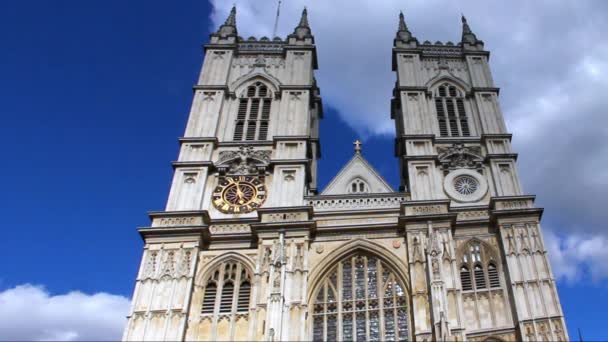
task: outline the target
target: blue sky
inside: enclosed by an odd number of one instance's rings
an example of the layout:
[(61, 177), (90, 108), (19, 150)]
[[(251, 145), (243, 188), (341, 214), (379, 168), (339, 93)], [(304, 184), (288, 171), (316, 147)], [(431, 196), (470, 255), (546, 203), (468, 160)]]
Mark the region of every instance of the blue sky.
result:
[[(148, 225), (147, 211), (164, 209), (172, 174), (170, 161), (177, 159), (177, 138), (183, 134), (194, 85), (202, 62), (202, 44), (206, 42), (210, 28), (225, 17), (225, 4), (201, 1), (165, 2), (164, 1), (0, 1), (0, 93), (0, 108), (4, 122), (0, 127), (0, 144), (5, 162), (0, 172), (5, 197), (1, 209), (5, 244), (0, 251), (0, 301), (33, 292), (42, 303), (66, 296), (75, 309), (83, 306), (77, 300), (99, 300), (93, 294), (108, 294), (100, 300), (118, 311), (104, 329), (84, 325), (75, 315), (65, 314), (65, 322), (43, 321), (48, 317), (41, 314), (39, 325), (45, 329), (31, 329), (31, 335), (5, 335), (2, 330), (19, 329), (32, 321), (13, 317), (0, 326), (0, 335), (27, 338), (112, 338), (118, 330), (128, 299), (131, 295), (143, 245), (135, 227)], [(526, 92), (512, 78), (498, 75), (494, 77), (510, 102), (502, 107), (516, 142), (521, 130), (520, 151), (525, 190), (539, 194), (539, 203), (546, 208), (543, 225), (550, 228), (558, 257), (554, 261), (562, 302), (571, 337), (575, 337), (580, 326), (586, 339), (605, 339), (602, 316), (608, 303), (607, 272), (595, 272), (597, 255), (592, 250), (605, 248), (603, 226), (587, 220), (585, 212), (570, 211), (567, 219), (557, 213), (569, 205), (536, 175), (536, 170), (555, 166), (536, 166), (532, 160), (545, 145), (533, 149), (525, 147), (546, 133), (525, 123), (546, 120), (514, 99), (527, 100), (517, 91)], [(322, 49), (333, 41), (319, 34), (330, 31), (323, 10), (331, 11), (324, 2), (308, 1), (311, 23), (319, 48), (319, 81), (326, 110), (320, 131), (324, 158), (319, 163), (320, 183), (323, 187), (352, 155), (352, 140), (363, 137), (365, 156), (396, 190), (398, 186), (398, 165), (394, 156), (388, 109), (393, 78), (387, 80), (388, 91), (371, 97), (362, 106), (345, 105), (345, 93), (367, 94), (364, 85), (352, 90), (338, 85), (351, 83), (349, 66), (336, 70), (333, 56), (342, 53), (357, 56), (357, 46), (347, 45), (338, 52)], [(239, 1), (238, 29), (242, 35), (263, 35), (273, 23), (263, 5)], [(504, 47), (491, 41), (495, 34), (479, 17), (469, 16), (473, 29), (491, 51), (493, 46), (504, 53)], [(301, 1), (286, 5), (278, 33), (283, 37), (296, 25)], [(389, 54), (400, 4), (369, 15), (389, 15), (391, 33), (381, 42)], [(425, 41), (424, 11), (414, 4), (410, 29)], [(531, 87), (546, 79), (570, 87), (576, 79), (560, 79), (551, 73), (517, 80)], [(435, 40), (459, 39), (458, 17), (445, 29), (452, 32), (449, 37), (441, 37), (442, 30), (430, 31)], [(354, 65), (355, 75), (373, 82), (381, 81), (370, 68)], [(372, 58), (390, 73), (390, 59), (381, 60), (361, 51), (361, 55)], [(493, 56), (500, 70), (508, 67), (510, 59)], [(584, 66), (603, 55), (581, 56)], [(52, 327), (61, 325), (76, 331), (74, 336)], [(17, 317), (18, 305), (4, 313)], [(253, 17), (264, 22), (247, 28)], [(577, 63), (573, 56), (562, 63)], [(73, 296), (75, 290), (84, 293), (83, 297)], [(605, 38), (595, 44), (606, 46)], [(513, 61), (526, 58), (518, 54)], [(583, 221), (585, 228), (575, 228)], [(566, 113), (562, 125), (568, 123)]]

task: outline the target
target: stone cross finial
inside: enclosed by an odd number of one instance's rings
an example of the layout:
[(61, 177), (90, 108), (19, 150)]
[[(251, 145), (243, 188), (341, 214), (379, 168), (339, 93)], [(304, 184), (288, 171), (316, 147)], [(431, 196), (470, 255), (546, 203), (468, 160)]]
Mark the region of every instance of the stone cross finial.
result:
[(357, 139), (357, 140), (353, 142), (354, 148), (355, 153), (361, 153), (362, 149), (361, 144), (362, 146), (362, 142), (361, 141)]

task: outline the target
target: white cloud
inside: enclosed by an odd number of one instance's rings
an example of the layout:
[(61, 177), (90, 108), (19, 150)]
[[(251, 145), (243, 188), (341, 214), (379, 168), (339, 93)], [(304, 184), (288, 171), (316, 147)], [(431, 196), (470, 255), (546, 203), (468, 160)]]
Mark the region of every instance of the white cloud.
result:
[(98, 293), (91, 295), (76, 291), (61, 295), (51, 295), (44, 287), (28, 284), (24, 284), (0, 292), (0, 340), (18, 340), (43, 341), (60, 340), (64, 341), (83, 340), (120, 340), (124, 328), (129, 307), (129, 300), (125, 297), (103, 293)]
[[(391, 51), (399, 10), (403, 10), (410, 30), (420, 41), (459, 41), (461, 33), (460, 14), (465, 13), (472, 29), (491, 53), (490, 63), (496, 85), (501, 87), (500, 100), (509, 130), (513, 133), (514, 150), (520, 154), (518, 162), (524, 190), (538, 195), (538, 204), (546, 207), (545, 219), (567, 228), (548, 227), (565, 236), (557, 252), (581, 262), (583, 256), (592, 261), (594, 255), (582, 253), (579, 246), (608, 237), (602, 229), (608, 218), (602, 199), (608, 194), (608, 115), (608, 80), (602, 76), (608, 74), (608, 37), (603, 33), (608, 31), (608, 1), (572, 2), (534, 1), (521, 0), (504, 2), (472, 1), (413, 1), (291, 0), (283, 1), (278, 35), (284, 37), (296, 27), (303, 6), (308, 6), (310, 24), (316, 41), (319, 59), (318, 79), (325, 105), (337, 109), (340, 116), (362, 136), (379, 135), (390, 137), (395, 133), (389, 113), (389, 104), (396, 75), (391, 70)], [(271, 36), (277, 1), (237, 0), (237, 25), (241, 36)], [(221, 0), (210, 0), (213, 6), (212, 29), (216, 29), (225, 19), (233, 3)], [(597, 276), (608, 277), (607, 273), (599, 272)]]
[(608, 251), (605, 247), (608, 243), (608, 239), (601, 235), (578, 234), (572, 233), (565, 236), (558, 236), (550, 230), (545, 230), (544, 238), (546, 243), (553, 270), (554, 276), (559, 280), (561, 279), (571, 283), (574, 283), (589, 275), (593, 281), (599, 281), (608, 277)]

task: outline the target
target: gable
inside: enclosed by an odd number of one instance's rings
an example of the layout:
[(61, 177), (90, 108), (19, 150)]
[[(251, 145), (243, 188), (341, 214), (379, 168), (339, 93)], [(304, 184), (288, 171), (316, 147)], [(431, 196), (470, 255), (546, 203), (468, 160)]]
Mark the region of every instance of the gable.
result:
[(338, 195), (349, 194), (372, 193), (389, 193), (394, 192), (390, 186), (371, 166), (362, 156), (360, 153), (356, 153), (354, 157), (350, 160), (332, 180), (324, 190), (321, 195)]

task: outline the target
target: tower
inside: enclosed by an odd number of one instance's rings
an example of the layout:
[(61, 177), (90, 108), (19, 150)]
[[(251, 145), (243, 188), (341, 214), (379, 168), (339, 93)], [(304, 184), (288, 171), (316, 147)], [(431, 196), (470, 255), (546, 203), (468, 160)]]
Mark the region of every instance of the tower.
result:
[[(204, 46), (205, 58), (197, 84), (184, 136), (180, 140), (179, 160), (173, 162), (174, 174), (165, 210), (151, 213), (152, 226), (139, 229), (145, 244), (141, 267), (137, 278), (132, 308), (123, 338), (130, 340), (178, 340), (185, 339), (242, 340), (261, 339), (268, 335), (281, 336), (280, 321), (285, 320), (283, 307), (295, 300), (281, 294), (294, 279), (285, 270), (285, 257), (279, 249), (291, 248), (301, 252), (306, 241), (299, 225), (285, 235), (285, 225), (278, 226), (272, 223), (308, 216), (308, 209), (304, 207), (304, 196), (316, 193), (316, 161), (319, 155), (318, 123), (322, 116), (321, 100), (314, 76), (317, 65), (316, 51), (305, 8), (293, 33), (286, 38), (240, 38), (236, 24), (236, 8), (233, 7), (224, 24), (210, 36), (210, 43)], [(249, 255), (229, 252), (216, 259), (211, 255), (236, 250), (248, 250)], [(249, 302), (263, 303), (250, 312)], [(258, 253), (265, 267), (255, 266)], [(211, 271), (202, 266), (213, 258)], [(198, 255), (200, 250), (212, 251), (209, 256)], [(201, 311), (201, 300), (207, 303)]]
[[(421, 285), (419, 291), (414, 290), (413, 309), (415, 316), (428, 316), (416, 328), (418, 337), (428, 336), (475, 339), (479, 331), (515, 326), (517, 334), (502, 336), (507, 339), (536, 340), (567, 340), (562, 311), (541, 233), (540, 220), (543, 210), (534, 206), (534, 196), (526, 195), (521, 188), (516, 167), (517, 154), (511, 149), (511, 135), (507, 130), (499, 103), (499, 89), (495, 86), (489, 67), (489, 53), (462, 16), (462, 37), (459, 43), (419, 42), (408, 29), (401, 13), (398, 30), (394, 41), (392, 64), (397, 76), (391, 108), (396, 130), (396, 154), (400, 160), (401, 185), (411, 196), (411, 202), (404, 204), (406, 216), (411, 211), (413, 217), (404, 218), (405, 235), (411, 251), (418, 244), (425, 246), (428, 254), (417, 263), (415, 256), (410, 259), (410, 274), (412, 283)], [(423, 269), (431, 269), (425, 276)]]
[(234, 7), (223, 25), (209, 37), (184, 136), (180, 140), (180, 149), (166, 206), (164, 211), (150, 212), (151, 226), (138, 229), (145, 245), (123, 340), (255, 340), (278, 341), (317, 340), (568, 340), (564, 320), (548, 260), (539, 222), (543, 210), (534, 206), (534, 196), (524, 195), (517, 176), (516, 163), (488, 64), (489, 55), (464, 18), (461, 43), (418, 43), (400, 13), (392, 60), (397, 79), (390, 108), (396, 129), (395, 151), (400, 160), (401, 188), (396, 192), (366, 160), (363, 146), (356, 140), (352, 158), (321, 192), (317, 188), (317, 161), (320, 157), (319, 122), (323, 115), (320, 93), (313, 74), (318, 67), (315, 44), (305, 8), (293, 33), (285, 38), (242, 38), (238, 34)]

